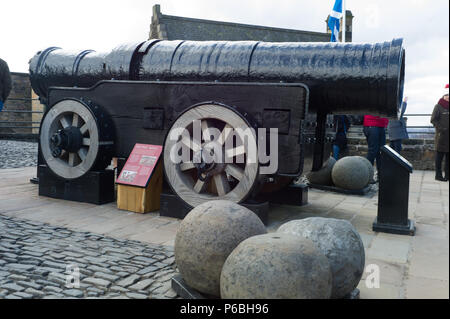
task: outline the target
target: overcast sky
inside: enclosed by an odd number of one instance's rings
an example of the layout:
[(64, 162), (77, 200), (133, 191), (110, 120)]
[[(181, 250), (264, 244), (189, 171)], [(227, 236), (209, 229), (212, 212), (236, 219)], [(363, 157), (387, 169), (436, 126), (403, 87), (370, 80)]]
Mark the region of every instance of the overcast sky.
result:
[[(97, 51), (106, 51), (121, 43), (146, 40), (149, 32), (153, 4), (160, 4), (163, 14), (277, 27), (324, 32), (326, 27), (325, 20), (334, 4), (334, 0), (276, 0), (271, 1), (257, 0), (227, 0), (223, 1), (209, 0), (88, 0), (65, 1), (61, 0), (40, 0), (36, 1), (16, 0), (0, 0), (0, 57), (8, 62), (11, 72), (28, 72), (28, 60), (38, 51), (51, 46), (57, 46), (67, 49), (93, 49)], [(443, 92), (444, 85), (449, 82), (449, 0), (346, 0), (347, 8), (354, 14), (353, 35), (353, 42), (381, 42), (400, 37), (404, 39), (406, 51), (406, 76), (405, 93), (410, 99), (407, 113), (430, 113)], [(422, 119), (420, 123), (427, 125), (428, 119)], [(410, 119), (409, 124), (417, 122)]]

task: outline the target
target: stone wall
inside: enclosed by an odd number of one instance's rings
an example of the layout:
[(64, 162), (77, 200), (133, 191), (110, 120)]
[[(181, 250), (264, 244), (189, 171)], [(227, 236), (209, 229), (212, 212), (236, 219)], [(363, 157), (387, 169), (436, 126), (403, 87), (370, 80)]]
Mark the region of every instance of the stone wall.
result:
[(40, 103), (38, 95), (32, 90), (32, 111), (35, 112), (43, 112), (41, 113), (32, 113), (33, 128), (32, 131), (33, 134), (39, 134), (39, 129), (40, 123), (42, 119), (44, 110), (44, 105)]
[[(36, 139), (39, 132), (39, 125), (42, 118), (42, 113), (16, 112), (10, 112), (13, 111), (34, 111), (43, 112), (43, 105), (39, 102), (38, 97), (32, 90), (28, 73), (23, 73), (11, 72), (12, 82), (12, 90), (5, 104), (4, 111), (6, 112), (0, 112), (0, 138), (7, 139)], [(16, 126), (16, 128), (12, 128), (12, 126)]]
[[(12, 82), (12, 90), (4, 106), (4, 111), (18, 110), (25, 111), (31, 111), (31, 87), (28, 73), (21, 73), (11, 72)], [(3, 133), (31, 133), (31, 123), (32, 116), (31, 113), (0, 112), (0, 135)], [(6, 128), (10, 126), (19, 126), (30, 127), (30, 128)], [(21, 123), (4, 123), (6, 122), (23, 122)]]
[[(401, 155), (409, 161), (413, 166), (413, 170), (434, 170), (434, 160), (435, 156), (434, 145), (434, 140), (431, 136), (430, 138), (421, 138), (404, 140), (402, 144), (403, 148)], [(348, 140), (348, 147), (347, 151), (343, 152), (342, 156), (353, 156), (357, 155), (366, 157), (368, 149), (366, 139), (363, 137), (350, 137)], [(387, 144), (389, 144), (389, 139), (387, 139)]]

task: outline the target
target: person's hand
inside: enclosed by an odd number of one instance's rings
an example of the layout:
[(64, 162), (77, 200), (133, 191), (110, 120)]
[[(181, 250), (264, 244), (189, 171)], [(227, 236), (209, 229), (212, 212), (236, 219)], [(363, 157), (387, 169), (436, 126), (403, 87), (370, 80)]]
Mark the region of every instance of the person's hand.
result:
[(408, 101), (408, 97), (406, 95), (403, 100), (403, 102), (407, 102)]

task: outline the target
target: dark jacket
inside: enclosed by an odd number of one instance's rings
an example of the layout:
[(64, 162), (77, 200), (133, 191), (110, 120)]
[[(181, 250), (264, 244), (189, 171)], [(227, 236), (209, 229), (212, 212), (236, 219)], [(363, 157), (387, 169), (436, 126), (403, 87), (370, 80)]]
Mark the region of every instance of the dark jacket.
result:
[(12, 82), (10, 72), (7, 64), (4, 60), (0, 59), (0, 101), (5, 102), (11, 90), (12, 86)]
[(334, 117), (334, 121), (336, 128), (336, 136), (334, 141), (333, 144), (338, 145), (343, 151), (347, 146), (347, 139), (346, 135), (351, 125), (349, 118), (345, 115), (337, 115), (335, 116)]
[(388, 129), (389, 138), (391, 141), (407, 139), (409, 138), (407, 131), (406, 122), (403, 116), (407, 106), (407, 102), (403, 102), (402, 105), (401, 115), (399, 119), (400, 120), (389, 120)]
[(435, 150), (439, 152), (445, 152), (445, 153), (449, 152), (449, 106), (448, 108), (449, 103), (442, 98), (434, 108), (431, 118), (431, 122), (435, 128), (436, 132), (435, 133)]

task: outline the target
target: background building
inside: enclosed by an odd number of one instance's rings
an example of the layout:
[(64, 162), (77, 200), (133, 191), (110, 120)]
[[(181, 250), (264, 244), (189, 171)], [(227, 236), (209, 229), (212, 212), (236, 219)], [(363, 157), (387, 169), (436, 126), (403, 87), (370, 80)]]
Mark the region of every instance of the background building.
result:
[[(326, 25), (325, 28), (326, 32), (316, 32), (260, 26), (200, 19), (189, 18), (162, 14), (160, 5), (153, 5), (153, 14), (150, 28), (149, 39), (182, 40), (192, 40), (203, 41), (212, 40), (235, 41), (243, 41), (247, 40), (273, 42), (330, 42), (330, 31)], [(346, 31), (347, 42), (350, 42), (352, 38), (352, 28), (353, 16), (351, 11), (347, 11), (347, 33)], [(340, 38), (343, 38), (341, 33)]]

